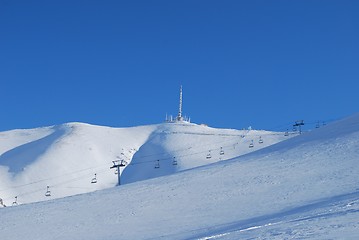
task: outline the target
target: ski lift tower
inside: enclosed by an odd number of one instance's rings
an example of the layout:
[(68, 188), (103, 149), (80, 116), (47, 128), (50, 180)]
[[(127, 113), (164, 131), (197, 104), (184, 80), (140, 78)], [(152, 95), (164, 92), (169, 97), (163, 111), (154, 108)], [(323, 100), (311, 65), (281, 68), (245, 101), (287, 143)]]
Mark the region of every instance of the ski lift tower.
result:
[(298, 120), (298, 122), (297, 120), (293, 126), (294, 128), (297, 127), (299, 128), (299, 134), (301, 134), (302, 133), (301, 126), (305, 125), (304, 124), (304, 120)]
[(127, 163), (126, 161), (122, 160), (114, 160), (116, 161), (112, 161), (114, 165), (111, 167), (110, 168), (110, 169), (115, 168), (117, 169), (118, 181), (118, 186), (120, 186), (120, 169), (121, 167), (125, 167)]

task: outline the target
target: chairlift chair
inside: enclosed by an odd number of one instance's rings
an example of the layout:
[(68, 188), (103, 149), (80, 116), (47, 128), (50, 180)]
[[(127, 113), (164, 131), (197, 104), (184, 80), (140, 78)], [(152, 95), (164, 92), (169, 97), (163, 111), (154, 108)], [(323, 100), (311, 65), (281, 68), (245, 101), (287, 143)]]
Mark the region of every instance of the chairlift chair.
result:
[(284, 135), (284, 136), (288, 136), (289, 135), (288, 130), (287, 128), (287, 130)]
[(177, 165), (177, 161), (175, 157), (173, 157), (173, 162), (172, 163), (173, 165)]
[(250, 145), (249, 143), (249, 148), (253, 148), (254, 146), (253, 140), (252, 139)]
[(161, 168), (160, 167), (160, 165), (159, 160), (157, 160), (155, 165), (155, 169)]
[(93, 184), (97, 183), (97, 175), (95, 172), (94, 177), (93, 179), (92, 177), (91, 183)]
[(2, 199), (0, 197), (0, 206), (6, 207), (6, 205), (4, 204)]
[(14, 206), (18, 205), (17, 200), (17, 196), (15, 196), (15, 200), (12, 204), (12, 206)]
[(209, 152), (206, 157), (206, 159), (210, 159), (211, 157), (211, 151), (209, 149)]
[(47, 186), (47, 190), (45, 194), (46, 198), (47, 197), (51, 196), (51, 191), (49, 190), (49, 186)]
[(222, 146), (220, 149), (220, 155), (224, 155), (224, 152)]
[(263, 140), (260, 136), (259, 140), (259, 144), (262, 144), (263, 142)]

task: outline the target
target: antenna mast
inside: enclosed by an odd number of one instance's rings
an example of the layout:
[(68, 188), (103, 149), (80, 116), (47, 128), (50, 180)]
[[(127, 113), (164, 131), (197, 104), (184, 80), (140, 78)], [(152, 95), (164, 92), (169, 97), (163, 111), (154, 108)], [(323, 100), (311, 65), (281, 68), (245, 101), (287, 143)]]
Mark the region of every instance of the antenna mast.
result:
[(182, 84), (180, 87), (180, 93), (179, 106), (179, 110), (177, 120), (179, 121), (183, 121), (182, 112)]

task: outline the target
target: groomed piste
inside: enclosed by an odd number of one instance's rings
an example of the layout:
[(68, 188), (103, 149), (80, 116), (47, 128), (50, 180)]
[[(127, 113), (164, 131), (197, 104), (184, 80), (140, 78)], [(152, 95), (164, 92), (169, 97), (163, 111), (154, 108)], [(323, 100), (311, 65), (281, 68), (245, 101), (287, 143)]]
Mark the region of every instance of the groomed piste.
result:
[[(37, 191), (27, 195), (29, 203), (0, 209), (0, 235), (5, 239), (223, 239), (242, 239), (259, 238), (282, 239), (290, 238), (305, 239), (320, 239), (335, 238), (354, 239), (358, 236), (359, 202), (358, 156), (359, 152), (359, 114), (312, 131), (286, 137), (281, 133), (251, 130), (232, 130), (214, 129), (193, 124), (173, 124), (169, 123), (125, 129), (115, 129), (75, 123), (35, 130), (13, 131), (2, 133), (1, 142), (8, 142), (1, 145), (1, 190), (7, 194), (3, 199), (18, 195), (18, 200), (21, 204), (21, 189), (25, 189), (25, 175), (33, 191), (40, 187), (41, 199), (36, 199)], [(107, 177), (112, 160), (122, 155), (127, 157), (128, 164), (122, 174), (124, 184), (116, 187), (117, 179), (112, 171)], [(48, 184), (53, 198), (63, 189), (63, 194), (72, 196), (43, 202), (35, 202), (46, 200), (45, 193)], [(25, 166), (21, 166), (19, 158), (26, 149), (32, 149)], [(96, 185), (90, 183), (95, 173), (92, 168), (103, 164), (104, 176), (98, 169)], [(91, 172), (70, 172), (83, 166), (91, 168)], [(75, 187), (86, 189), (79, 195)], [(36, 144), (41, 146), (37, 152), (33, 150)], [(92, 185), (104, 190), (95, 191)], [(8, 136), (12, 136), (10, 141), (3, 140)], [(46, 173), (55, 169), (59, 172)], [(253, 139), (254, 147), (249, 147)], [(101, 181), (107, 182), (100, 186)], [(259, 143), (260, 137), (264, 143)]]

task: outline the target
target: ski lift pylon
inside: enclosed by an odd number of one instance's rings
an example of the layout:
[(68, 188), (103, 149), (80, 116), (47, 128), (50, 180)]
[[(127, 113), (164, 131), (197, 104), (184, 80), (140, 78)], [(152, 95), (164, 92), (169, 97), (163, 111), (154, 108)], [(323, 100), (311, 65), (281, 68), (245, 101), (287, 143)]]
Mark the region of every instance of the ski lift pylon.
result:
[(287, 130), (284, 135), (284, 136), (288, 136), (289, 135), (288, 130), (287, 128)]

